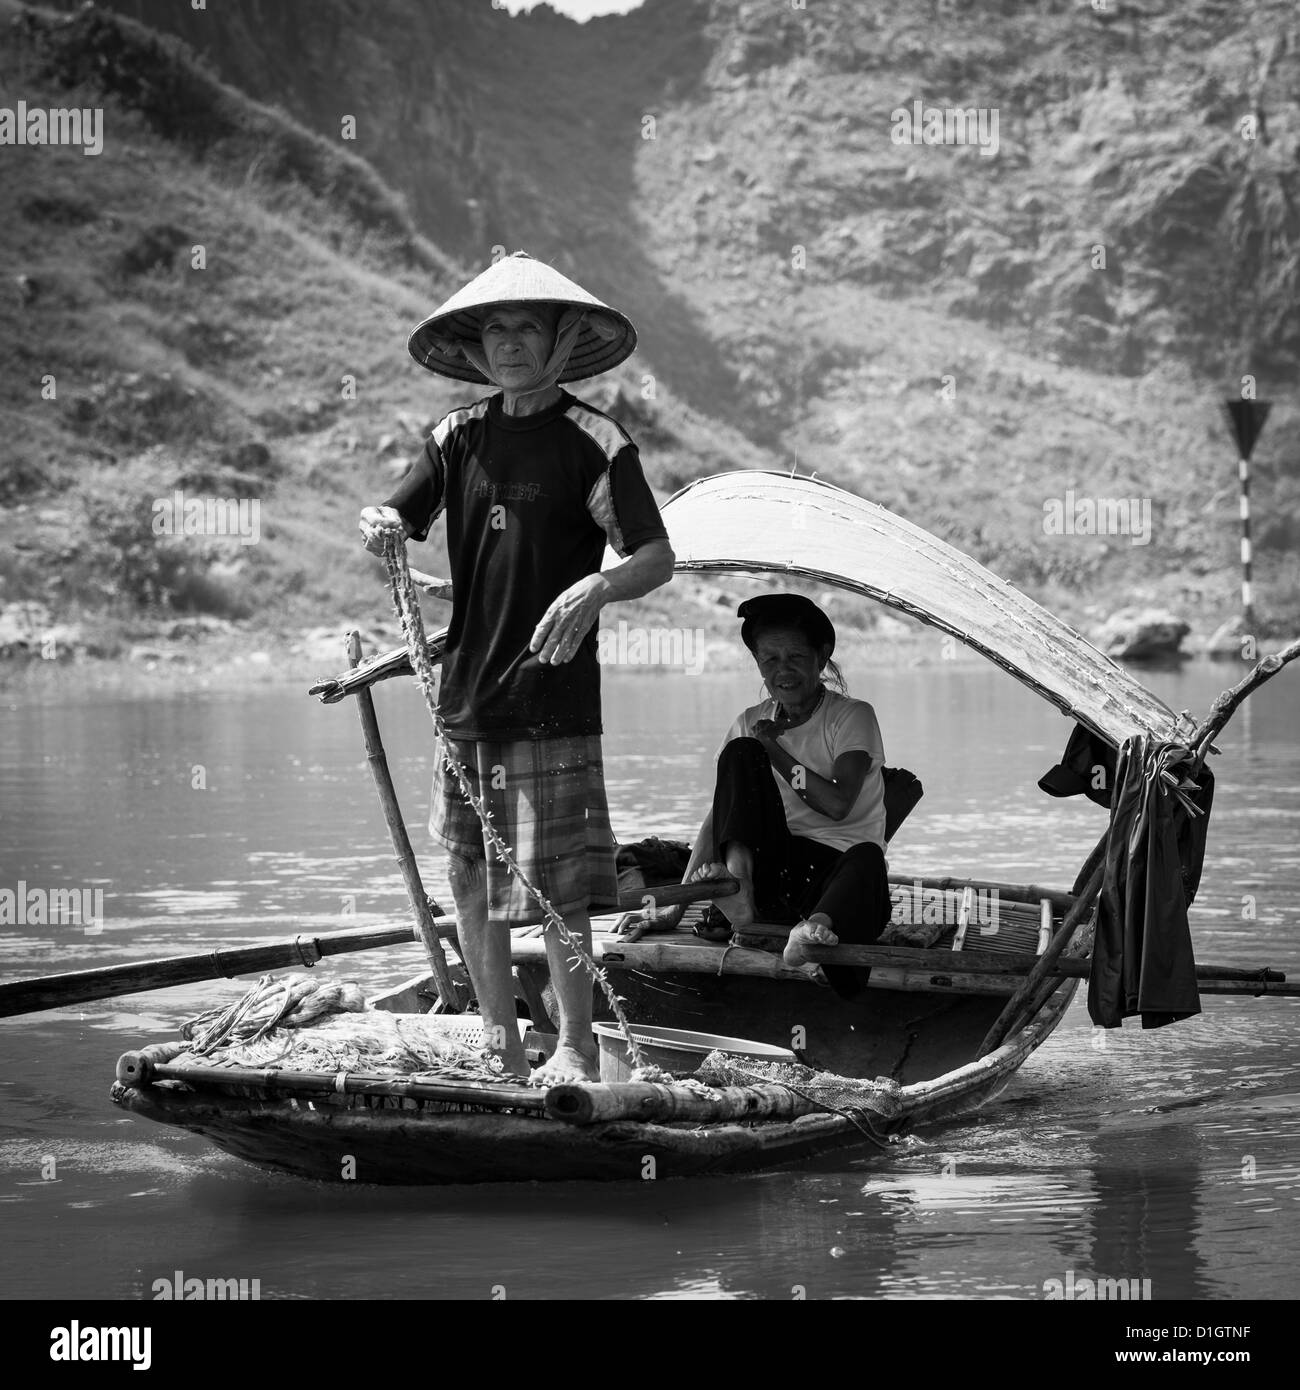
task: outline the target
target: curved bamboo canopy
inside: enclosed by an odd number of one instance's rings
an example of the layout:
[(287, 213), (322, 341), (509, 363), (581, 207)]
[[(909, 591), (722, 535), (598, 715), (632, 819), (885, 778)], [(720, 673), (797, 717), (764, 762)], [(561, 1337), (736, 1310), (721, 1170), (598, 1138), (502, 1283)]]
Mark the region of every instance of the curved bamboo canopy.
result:
[(662, 514), (682, 572), (766, 572), (798, 576), (855, 592), (916, 618), (962, 641), (1112, 744), (1139, 732), (1161, 740), (1185, 740), (1196, 728), (1190, 717), (1176, 714), (1131, 675), (1059, 619), (966, 555), (888, 510), (825, 482), (770, 472), (739, 471), (701, 479), (670, 498)]

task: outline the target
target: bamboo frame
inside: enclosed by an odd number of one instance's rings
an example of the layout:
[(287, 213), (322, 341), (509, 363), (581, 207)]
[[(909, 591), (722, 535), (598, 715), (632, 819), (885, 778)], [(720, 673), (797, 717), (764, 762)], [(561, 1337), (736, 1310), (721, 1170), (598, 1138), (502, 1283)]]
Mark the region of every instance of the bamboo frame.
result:
[(708, 1096), (684, 1085), (668, 1083), (623, 1082), (558, 1084), (545, 1091), (545, 1108), (548, 1118), (578, 1125), (617, 1121), (718, 1123), (750, 1119), (792, 1119), (805, 1114), (825, 1113), (829, 1107), (806, 1098), (780, 1084), (768, 1082), (712, 1088)]
[(1043, 898), (1050, 901), (1054, 909), (1067, 911), (1074, 906), (1077, 894), (1031, 884), (1018, 884), (1001, 881), (949, 876), (943, 877), (927, 877), (916, 875), (890, 874), (887, 879), (892, 888), (910, 887), (919, 882), (923, 889), (958, 892), (968, 887), (978, 890), (996, 890), (1000, 898), (1012, 903), (1032, 906), (1036, 914)]
[[(521, 1082), (516, 1086), (466, 1081), (420, 1080), (375, 1073), (340, 1073), (169, 1062), (152, 1064), (145, 1072), (149, 1083), (160, 1081), (179, 1081), (225, 1089), (251, 1089), (269, 1092), (283, 1091), (301, 1094), (382, 1096), (540, 1112), (544, 1112), (544, 1093)], [(119, 1062), (119, 1072), (130, 1072), (137, 1064), (137, 1054), (127, 1053)]]
[(1103, 836), (1087, 862), (1095, 864), (1088, 881), (1046, 950), (1026, 976), (984, 1038), (977, 1053), (977, 1059), (986, 1056), (1002, 1043), (1020, 1020), (1020, 1014), (1025, 1014), (1024, 1023), (1031, 1020), (1043, 1003), (1033, 1004), (1031, 997), (1049, 975), (1083, 923), (1089, 918), (1102, 888), (1105, 870), (1104, 855), (1108, 836)]

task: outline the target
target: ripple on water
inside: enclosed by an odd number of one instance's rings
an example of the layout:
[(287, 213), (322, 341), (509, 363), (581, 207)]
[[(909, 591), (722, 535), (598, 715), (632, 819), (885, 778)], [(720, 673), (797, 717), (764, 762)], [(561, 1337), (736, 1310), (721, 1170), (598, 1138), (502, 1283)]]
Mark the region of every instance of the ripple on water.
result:
[[(1294, 1001), (1207, 999), (1200, 1019), (1154, 1032), (1093, 1030), (1080, 1002), (999, 1099), (978, 1113), (891, 1146), (768, 1175), (689, 1182), (394, 1190), (306, 1183), (256, 1170), (185, 1132), (154, 1125), (114, 1108), (107, 1094), (118, 1053), (174, 1033), (181, 1019), (242, 994), (243, 982), (216, 981), (0, 1023), (0, 1201), (6, 1206), (2, 1296), (133, 1297), (178, 1268), (261, 1278), (264, 1298), (456, 1297), (503, 1282), (512, 1297), (703, 1299), (767, 1298), (1042, 1298), (1048, 1281), (1074, 1272), (1152, 1280), (1155, 1298), (1287, 1298), (1300, 1265), (1300, 1107), (1294, 1093), (1300, 1050)], [(27, 880), (102, 885), (117, 904), (100, 938), (53, 941), (28, 928), (3, 942), (8, 964), (69, 969), (339, 928), (339, 892), (357, 895), (355, 926), (406, 918), (405, 898), (380, 817), (358, 812), (360, 750), (353, 721), (304, 718), (297, 692), (215, 701), (78, 702), (0, 723), (1, 801), (26, 813), (0, 821), (0, 863), (21, 866)], [(928, 792), (891, 849), (891, 869), (1069, 884), (1104, 821), (1096, 807), (1035, 797), (1033, 782), (1058, 755), (1067, 731), (1057, 714), (981, 667), (950, 674), (941, 665), (860, 679), (876, 697), (891, 757), (914, 768)], [(1300, 765), (1292, 723), (1276, 714), (1246, 735), (1238, 718), (1225, 741), (1204, 882), (1192, 916), (1198, 959), (1300, 969), (1300, 942), (1288, 925), (1300, 878), (1293, 824), (1300, 815)], [(754, 703), (754, 679), (747, 672), (722, 681), (658, 682), (651, 701), (638, 681), (605, 691), (611, 810), (621, 838), (693, 836), (706, 806), (712, 754), (735, 710)], [(391, 687), (384, 729), (414, 845), (431, 892), (445, 892), (446, 856), (429, 852), (427, 721), (416, 694)], [(416, 946), (325, 961), (316, 969), (373, 988), (413, 975), (423, 964)], [(203, 747), (212, 793), (151, 786), (160, 727), (170, 746)], [(1206, 709), (1222, 682), (1193, 672), (1157, 678), (1170, 707)], [(55, 756), (59, 780), (109, 788), (115, 813), (51, 792)], [(1254, 895), (1257, 921), (1240, 918), (1245, 892)], [(330, 781), (347, 795), (304, 795)], [(40, 1177), (52, 1155), (58, 1178)]]

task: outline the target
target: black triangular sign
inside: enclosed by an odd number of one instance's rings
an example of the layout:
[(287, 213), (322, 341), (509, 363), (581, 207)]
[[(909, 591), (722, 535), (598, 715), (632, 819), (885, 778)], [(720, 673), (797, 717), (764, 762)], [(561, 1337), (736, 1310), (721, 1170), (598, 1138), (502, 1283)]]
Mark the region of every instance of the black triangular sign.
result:
[(1225, 405), (1238, 446), (1240, 458), (1250, 459), (1255, 444), (1262, 432), (1271, 407), (1271, 402), (1240, 399), (1228, 399)]

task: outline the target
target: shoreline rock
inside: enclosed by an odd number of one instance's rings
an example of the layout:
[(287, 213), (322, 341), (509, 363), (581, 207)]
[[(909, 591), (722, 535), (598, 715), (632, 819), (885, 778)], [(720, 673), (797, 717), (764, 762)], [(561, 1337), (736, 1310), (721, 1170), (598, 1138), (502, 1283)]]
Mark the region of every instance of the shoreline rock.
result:
[(1192, 630), (1187, 622), (1165, 608), (1123, 608), (1111, 615), (1096, 632), (1095, 643), (1107, 655), (1116, 659), (1139, 661), (1178, 658), (1185, 658), (1190, 654), (1181, 650), (1182, 641)]

